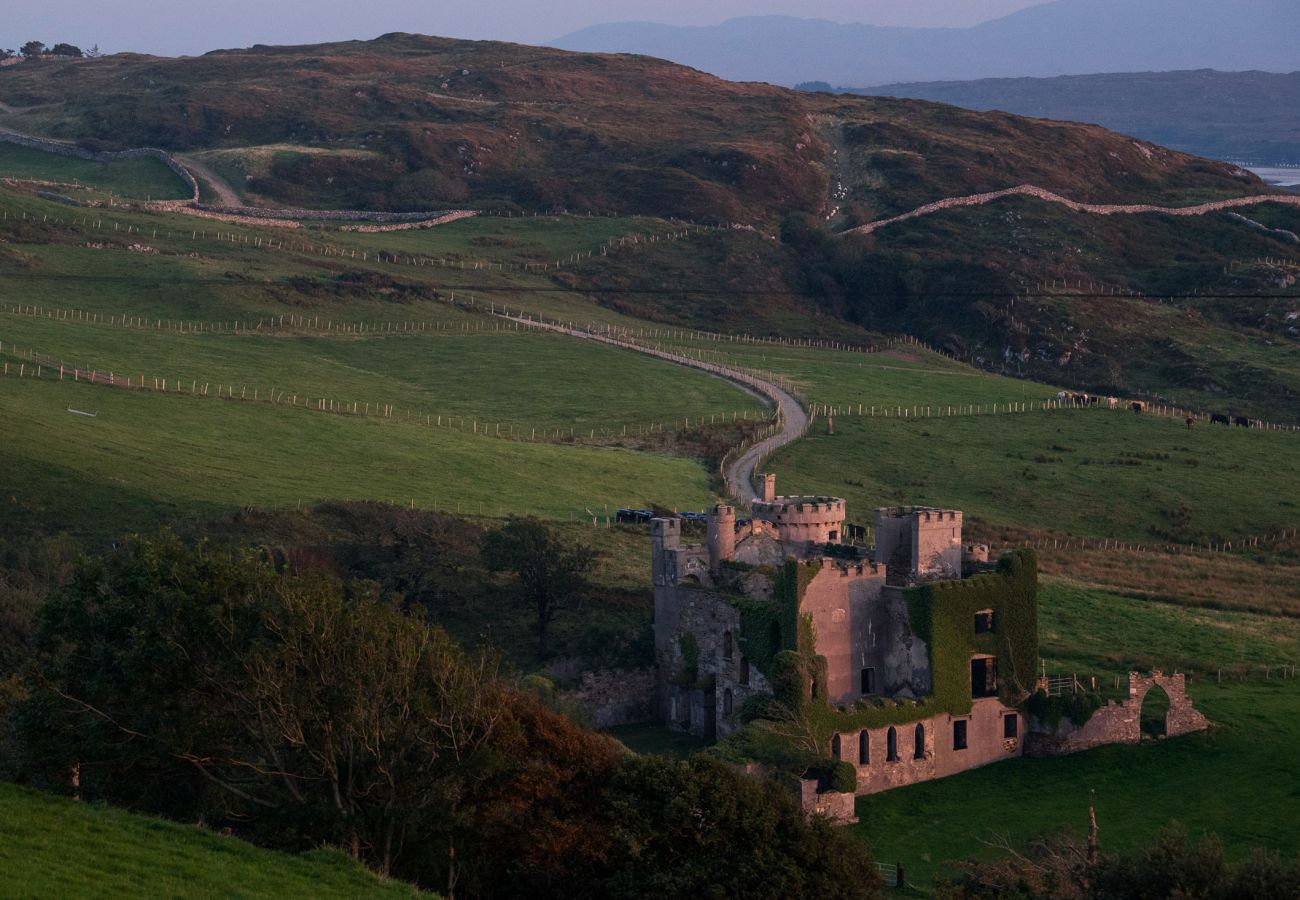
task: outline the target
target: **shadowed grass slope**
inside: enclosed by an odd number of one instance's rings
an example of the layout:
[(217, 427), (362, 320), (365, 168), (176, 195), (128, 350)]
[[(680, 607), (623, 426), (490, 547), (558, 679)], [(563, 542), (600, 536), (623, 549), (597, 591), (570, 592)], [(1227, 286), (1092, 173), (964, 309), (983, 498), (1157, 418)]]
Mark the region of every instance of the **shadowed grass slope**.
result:
[(0, 782), (0, 869), (4, 870), (2, 893), (7, 897), (124, 898), (144, 896), (186, 898), (318, 897), (325, 898), (390, 898), (433, 897), (405, 884), (382, 880), (336, 850), (318, 850), (296, 856), (259, 849), (240, 840), (103, 806), (82, 804)]

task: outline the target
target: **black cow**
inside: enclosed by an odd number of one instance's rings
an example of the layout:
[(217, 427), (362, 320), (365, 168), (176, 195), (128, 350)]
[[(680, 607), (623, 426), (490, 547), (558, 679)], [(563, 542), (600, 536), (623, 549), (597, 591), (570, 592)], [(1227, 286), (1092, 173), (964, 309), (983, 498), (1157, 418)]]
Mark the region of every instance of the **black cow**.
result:
[(1218, 414), (1211, 414), (1211, 424), (1221, 424), (1225, 426), (1231, 426), (1230, 418), (1226, 415)]
[(1233, 419), (1233, 424), (1239, 427), (1250, 428), (1250, 421), (1248, 418), (1240, 416), (1235, 416)]

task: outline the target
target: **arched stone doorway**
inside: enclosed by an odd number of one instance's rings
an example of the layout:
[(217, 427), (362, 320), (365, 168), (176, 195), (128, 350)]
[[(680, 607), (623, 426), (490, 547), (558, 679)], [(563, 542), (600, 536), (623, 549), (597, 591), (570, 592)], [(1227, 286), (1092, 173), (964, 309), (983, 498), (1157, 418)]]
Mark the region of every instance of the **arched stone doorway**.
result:
[(1154, 683), (1142, 698), (1139, 717), (1140, 735), (1143, 739), (1165, 737), (1168, 731), (1168, 718), (1170, 707), (1170, 697), (1163, 687)]

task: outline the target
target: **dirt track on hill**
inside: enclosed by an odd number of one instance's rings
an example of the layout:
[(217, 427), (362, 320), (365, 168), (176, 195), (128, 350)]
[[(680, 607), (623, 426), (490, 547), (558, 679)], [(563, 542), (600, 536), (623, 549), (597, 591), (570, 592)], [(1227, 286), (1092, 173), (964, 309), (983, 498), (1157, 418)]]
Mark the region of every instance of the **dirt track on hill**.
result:
[(727, 367), (698, 360), (606, 335), (498, 312), (498, 317), (529, 327), (565, 334), (579, 339), (595, 341), (648, 355), (697, 370), (731, 382), (750, 392), (759, 394), (778, 410), (779, 431), (749, 448), (728, 463), (723, 474), (729, 495), (741, 505), (748, 506), (757, 497), (752, 484), (755, 471), (762, 460), (805, 434), (809, 424), (809, 416), (797, 399), (786, 390), (773, 383)]

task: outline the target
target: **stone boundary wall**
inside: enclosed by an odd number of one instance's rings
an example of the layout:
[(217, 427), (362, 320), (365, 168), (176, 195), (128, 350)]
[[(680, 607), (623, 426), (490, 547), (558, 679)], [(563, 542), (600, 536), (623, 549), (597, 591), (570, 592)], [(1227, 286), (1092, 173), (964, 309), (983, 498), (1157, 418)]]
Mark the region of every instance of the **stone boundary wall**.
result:
[(1032, 185), (1021, 185), (997, 191), (957, 198), (949, 198), (924, 205), (904, 214), (869, 223), (847, 230), (843, 234), (869, 234), (884, 227), (945, 210), (982, 205), (1011, 196), (1026, 196), (1065, 206), (1072, 211), (1101, 215), (1156, 213), (1183, 217), (1204, 215), (1208, 213), (1270, 203), (1300, 206), (1300, 194), (1271, 194), (1237, 198), (1184, 207), (1164, 207), (1147, 204), (1120, 205), (1083, 203)]
[(198, 183), (189, 171), (165, 151), (154, 148), (141, 148), (118, 151), (95, 152), (64, 142), (30, 137), (0, 130), (0, 141), (58, 155), (98, 162), (107, 162), (133, 159), (152, 158), (159, 160), (181, 179), (191, 191), (191, 199), (179, 201), (158, 201), (158, 204), (197, 203), (200, 195)]
[(433, 218), (399, 224), (383, 225), (360, 225), (344, 226), (339, 230), (347, 232), (372, 233), (389, 232), (430, 228), (477, 216), (478, 212), (470, 210), (460, 210), (446, 213)]
[(587, 711), (593, 727), (599, 729), (654, 720), (657, 716), (656, 671), (653, 667), (631, 671), (609, 670), (583, 673), (579, 688), (560, 693), (559, 699), (575, 703)]
[(1039, 736), (1027, 750), (1027, 755), (1062, 755), (1116, 743), (1133, 744), (1141, 742), (1141, 709), (1148, 693), (1157, 686), (1163, 689), (1169, 698), (1169, 707), (1166, 717), (1166, 737), (1173, 737), (1208, 730), (1210, 723), (1194, 706), (1185, 689), (1185, 676), (1181, 673), (1167, 676), (1157, 672), (1148, 675), (1129, 673), (1129, 698), (1121, 702), (1111, 701), (1096, 711), (1082, 727), (1077, 727), (1065, 719), (1055, 731), (1043, 723), (1034, 722), (1030, 729)]
[(402, 213), (359, 210), (315, 210), (284, 208), (280, 209), (242, 206), (236, 207), (196, 204), (195, 209), (216, 215), (235, 216), (260, 219), (290, 219), (320, 221), (354, 221), (386, 224), (409, 223), (418, 228), (423, 222), (453, 215), (475, 214), (468, 211), (426, 211)]

